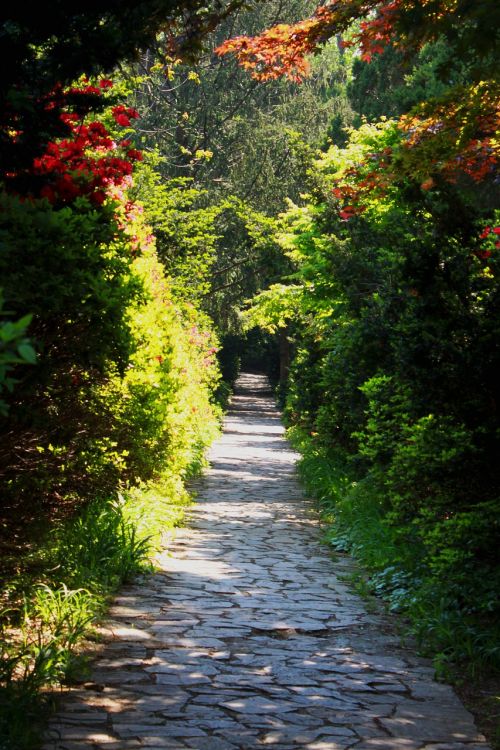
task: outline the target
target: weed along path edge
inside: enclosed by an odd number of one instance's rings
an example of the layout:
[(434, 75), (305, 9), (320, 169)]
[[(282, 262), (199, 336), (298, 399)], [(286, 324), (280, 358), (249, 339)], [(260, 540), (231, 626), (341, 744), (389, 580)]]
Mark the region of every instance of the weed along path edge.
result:
[(328, 548), (322, 545), (316, 518), (297, 481), (294, 470), (296, 456), (285, 441), (279, 416), (264, 376), (244, 375), (239, 379), (222, 438), (212, 447), (210, 472), (197, 483), (198, 498), (190, 528), (180, 530), (172, 547), (160, 557), (160, 571), (148, 580), (122, 590), (101, 633), (105, 642), (88, 683), (69, 690), (47, 732), (44, 750), (130, 749), (250, 750), (256, 748), (327, 750), (486, 750), (488, 746), (450, 687), (433, 681), (430, 664), (401, 646), (385, 616), (367, 612), (364, 602), (351, 592), (344, 579), (353, 566), (348, 557), (331, 558)]

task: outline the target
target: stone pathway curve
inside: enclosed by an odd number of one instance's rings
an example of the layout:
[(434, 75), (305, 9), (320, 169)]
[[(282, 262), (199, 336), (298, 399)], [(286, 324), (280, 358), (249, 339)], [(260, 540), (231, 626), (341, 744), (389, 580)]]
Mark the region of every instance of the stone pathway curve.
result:
[(171, 549), (160, 558), (161, 569), (154, 577), (121, 591), (103, 631), (105, 643), (88, 684), (70, 690), (49, 729), (44, 750), (126, 750), (130, 749), (249, 750), (268, 747), (275, 750), (348, 750), (488, 750), (485, 741), (450, 687), (433, 682), (430, 664), (401, 647), (386, 616), (367, 612), (363, 601), (353, 594), (344, 580), (354, 564), (345, 556), (333, 560), (327, 547), (321, 544), (317, 520), (296, 479), (293, 468), (296, 456), (283, 438), (283, 429), (264, 377), (254, 375), (241, 376), (222, 437), (211, 451), (212, 468), (197, 486), (199, 496), (190, 528), (180, 531)]

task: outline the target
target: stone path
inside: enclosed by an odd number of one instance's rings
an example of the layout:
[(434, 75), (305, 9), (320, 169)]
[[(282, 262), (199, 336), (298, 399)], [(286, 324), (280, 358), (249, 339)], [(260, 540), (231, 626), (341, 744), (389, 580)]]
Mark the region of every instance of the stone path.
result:
[(345, 557), (332, 561), (329, 550), (319, 542), (320, 532), (312, 509), (303, 496), (294, 474), (295, 455), (284, 440), (279, 416), (262, 376), (242, 375), (224, 433), (212, 451), (212, 469), (198, 485), (199, 497), (191, 528), (179, 532), (172, 550), (161, 557), (161, 572), (145, 582), (125, 589), (118, 598), (104, 631), (106, 643), (93, 671), (92, 681), (69, 692), (48, 732), (44, 750), (129, 749), (251, 750), (255, 748), (326, 750), (476, 750), (488, 750), (471, 717), (448, 686), (433, 682), (430, 664), (401, 648), (384, 615), (367, 613), (364, 603), (350, 591), (343, 579), (353, 564)]

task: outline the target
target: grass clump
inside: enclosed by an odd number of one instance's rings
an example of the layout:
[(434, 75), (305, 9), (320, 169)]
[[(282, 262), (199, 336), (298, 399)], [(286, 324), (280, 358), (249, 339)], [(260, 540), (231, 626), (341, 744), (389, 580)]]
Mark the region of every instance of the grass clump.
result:
[(49, 708), (43, 694), (44, 688), (65, 682), (75, 672), (78, 646), (98, 612), (99, 602), (89, 591), (82, 589), (73, 590), (62, 584), (55, 589), (43, 583), (34, 587), (30, 599), (26, 598), (20, 610), (3, 614), (0, 631), (0, 748), (6, 750), (37, 747), (44, 709)]
[(50, 532), (32, 555), (30, 568), (39, 574), (43, 569), (43, 580), (36, 580), (26, 572), (10, 580), (6, 588), (6, 608), (0, 614), (0, 750), (27, 750), (38, 747), (45, 716), (51, 711), (54, 688), (85, 676), (85, 660), (81, 652), (82, 640), (91, 633), (92, 625), (104, 612), (111, 596), (121, 584), (154, 570), (154, 555), (175, 527), (181, 524), (190, 498), (179, 477), (166, 475), (156, 482), (128, 489), (113, 500), (94, 501), (73, 518)]

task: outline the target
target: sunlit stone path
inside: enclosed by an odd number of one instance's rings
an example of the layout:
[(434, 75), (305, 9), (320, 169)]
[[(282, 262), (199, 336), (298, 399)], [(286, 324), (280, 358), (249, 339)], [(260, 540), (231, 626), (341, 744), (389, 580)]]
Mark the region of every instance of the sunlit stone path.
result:
[(179, 533), (172, 549), (161, 557), (159, 574), (122, 592), (103, 631), (105, 642), (89, 682), (69, 692), (49, 730), (45, 750), (188, 748), (192, 750), (248, 750), (256, 748), (327, 750), (418, 750), (484, 750), (488, 747), (476, 730), (471, 717), (449, 687), (433, 682), (429, 664), (401, 647), (385, 616), (367, 613), (364, 602), (351, 593), (345, 579), (352, 563), (346, 558), (333, 560), (327, 547), (320, 543), (320, 529), (293, 473), (296, 456), (284, 440), (279, 416), (262, 376), (241, 376), (224, 434), (212, 451), (212, 469), (198, 485), (199, 499), (190, 528)]

